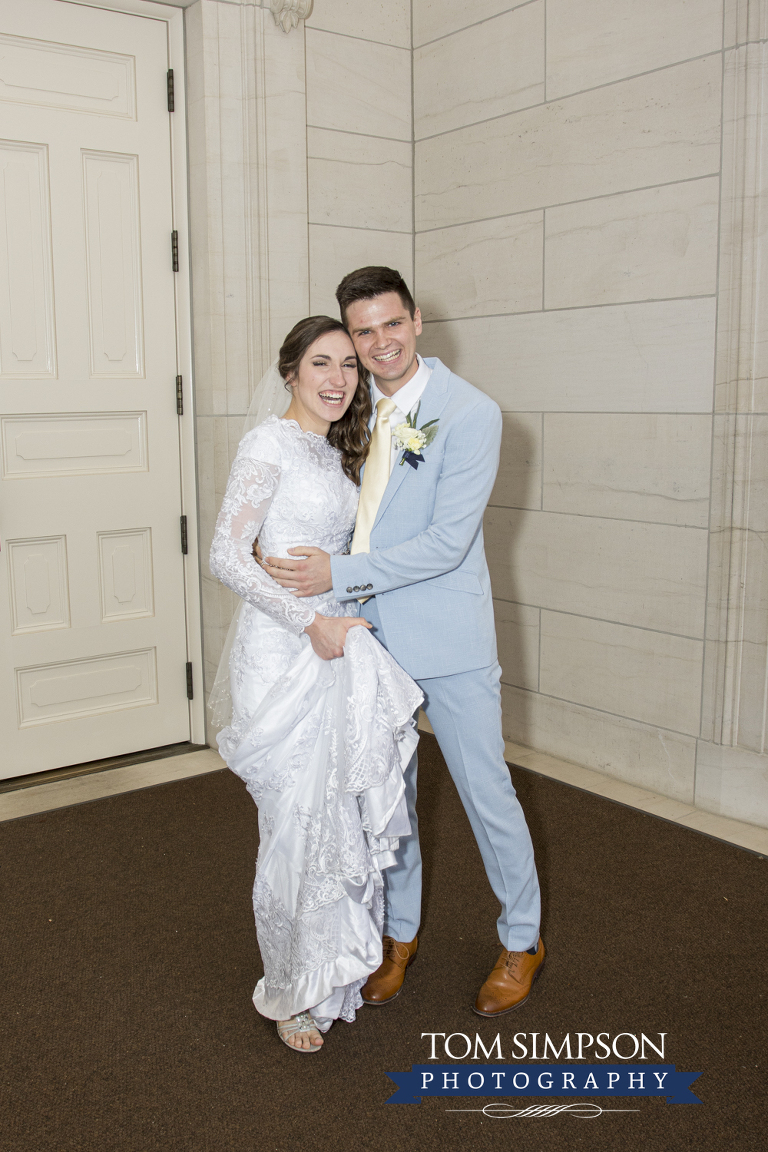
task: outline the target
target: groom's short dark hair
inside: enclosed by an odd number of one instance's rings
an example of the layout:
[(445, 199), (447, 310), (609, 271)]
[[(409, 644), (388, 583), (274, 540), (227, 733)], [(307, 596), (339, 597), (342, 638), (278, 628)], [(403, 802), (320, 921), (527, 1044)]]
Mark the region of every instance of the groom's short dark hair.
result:
[(346, 325), (346, 313), (349, 306), (356, 301), (370, 299), (389, 292), (396, 292), (413, 319), (416, 307), (412, 295), (399, 271), (383, 266), (368, 266), (356, 270), (346, 275), (339, 284), (335, 294), (339, 305), (342, 322)]

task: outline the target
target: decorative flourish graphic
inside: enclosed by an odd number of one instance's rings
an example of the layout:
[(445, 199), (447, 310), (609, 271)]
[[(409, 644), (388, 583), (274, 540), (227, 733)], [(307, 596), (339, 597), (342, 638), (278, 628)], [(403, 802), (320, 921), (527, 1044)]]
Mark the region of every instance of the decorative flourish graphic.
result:
[(538, 1118), (555, 1116), (567, 1112), (576, 1118), (589, 1119), (596, 1118), (604, 1113), (613, 1112), (636, 1112), (640, 1109), (604, 1109), (595, 1104), (585, 1102), (556, 1105), (532, 1105), (522, 1109), (516, 1109), (509, 1105), (502, 1103), (487, 1104), (483, 1109), (446, 1109), (446, 1111), (460, 1112), (480, 1112), (487, 1117), (500, 1119), (521, 1118)]

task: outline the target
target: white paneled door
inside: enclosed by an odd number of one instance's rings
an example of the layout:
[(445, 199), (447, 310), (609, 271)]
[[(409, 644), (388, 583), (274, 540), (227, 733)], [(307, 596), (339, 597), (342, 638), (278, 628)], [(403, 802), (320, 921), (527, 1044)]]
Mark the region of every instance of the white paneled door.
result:
[(0, 777), (11, 777), (190, 739), (184, 572), (181, 538), (180, 436), (176, 402), (177, 350), (174, 274), (172, 260), (173, 201), (170, 115), (167, 102), (168, 24), (159, 20), (52, 0), (0, 0), (0, 542)]

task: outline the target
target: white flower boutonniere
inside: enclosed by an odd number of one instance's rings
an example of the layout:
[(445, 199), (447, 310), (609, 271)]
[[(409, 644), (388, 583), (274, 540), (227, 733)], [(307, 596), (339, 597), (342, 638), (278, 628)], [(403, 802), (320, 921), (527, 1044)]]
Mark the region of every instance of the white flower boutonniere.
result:
[(407, 461), (414, 469), (418, 469), (418, 463), (425, 461), (421, 451), (431, 444), (438, 430), (438, 419), (430, 420), (420, 428), (416, 427), (420, 405), (419, 403), (414, 414), (407, 417), (406, 421), (394, 427), (392, 434), (397, 448), (403, 450), (400, 465)]

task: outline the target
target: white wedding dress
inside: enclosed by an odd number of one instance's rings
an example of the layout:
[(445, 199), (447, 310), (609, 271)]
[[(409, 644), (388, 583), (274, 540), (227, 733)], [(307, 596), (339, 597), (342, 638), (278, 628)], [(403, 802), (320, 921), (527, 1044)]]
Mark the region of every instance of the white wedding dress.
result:
[(218, 736), (219, 749), (228, 766), (244, 780), (259, 809), (260, 844), (253, 895), (255, 919), (264, 969), (253, 996), (258, 1011), (279, 1021), (309, 1009), (323, 1031), (338, 1017), (351, 1021), (362, 1002), (358, 989), (382, 961), (382, 869), (393, 863), (399, 836), (410, 834), (402, 776), (418, 740), (412, 716), (423, 697), (417, 686), (363, 626), (350, 629), (343, 657), (327, 662), (316, 655), (304, 630), (317, 612), (327, 616), (351, 616), (353, 608), (338, 603), (331, 594), (299, 599), (278, 584), (253, 561), (252, 546), (257, 534), (263, 555), (287, 556), (289, 547), (315, 545), (334, 555), (345, 551), (355, 522), (359, 490), (341, 471), (341, 454), (322, 436), (301, 430), (297, 422), (271, 416), (243, 438), (233, 465), (211, 548), (211, 571), (245, 601), (230, 657), (232, 721)]

